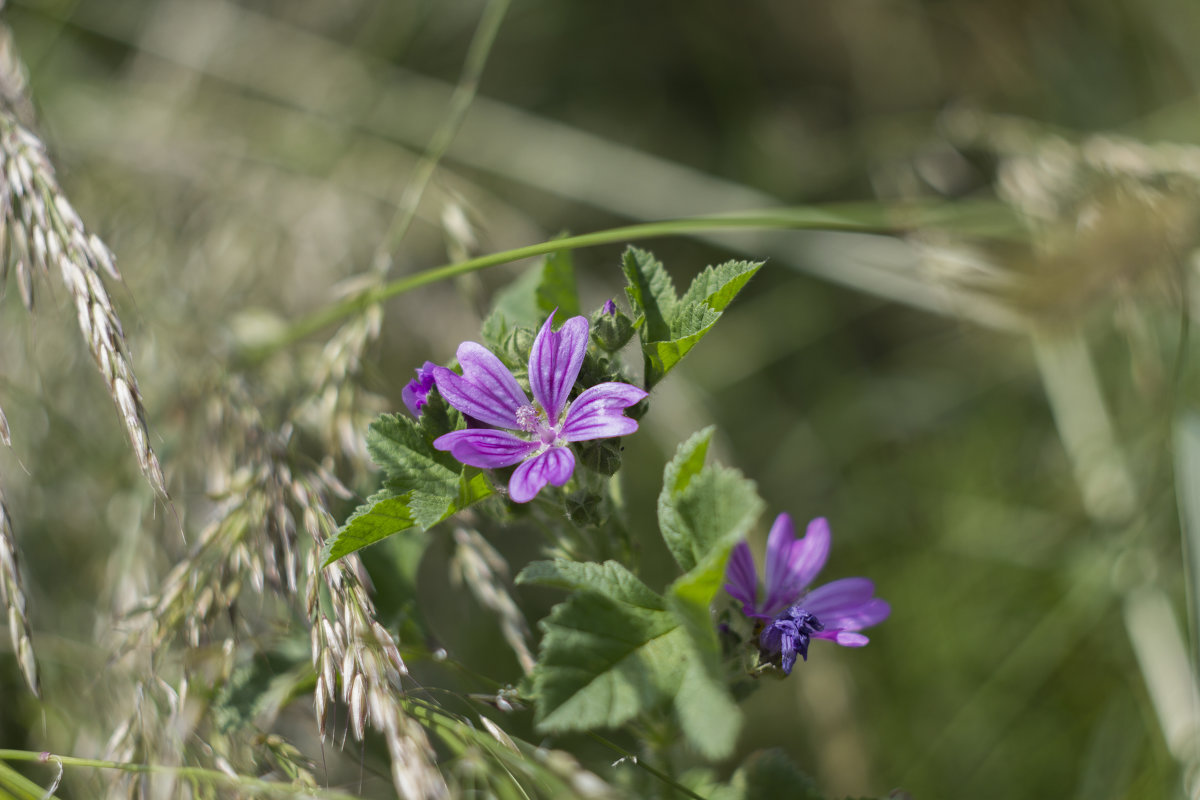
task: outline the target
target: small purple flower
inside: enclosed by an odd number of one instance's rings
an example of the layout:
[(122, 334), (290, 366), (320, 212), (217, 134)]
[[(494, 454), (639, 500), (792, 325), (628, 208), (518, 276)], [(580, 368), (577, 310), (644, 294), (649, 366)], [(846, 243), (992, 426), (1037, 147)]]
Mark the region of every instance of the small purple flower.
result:
[(735, 546), (726, 570), (726, 591), (741, 603), (745, 616), (767, 622), (759, 638), (760, 654), (768, 661), (778, 660), (785, 674), (789, 674), (798, 655), (806, 660), (810, 638), (828, 639), (842, 646), (860, 647), (868, 643), (869, 639), (858, 631), (883, 621), (890, 613), (889, 603), (874, 596), (874, 582), (862, 577), (840, 579), (812, 590), (807, 588), (826, 562), (830, 545), (830, 531), (826, 519), (818, 518), (809, 523), (805, 536), (797, 540), (790, 515), (783, 513), (777, 517), (768, 538), (765, 566), (765, 598), (760, 602), (755, 563), (748, 544), (744, 541)]
[(476, 467), (494, 469), (518, 464), (508, 484), (511, 499), (519, 503), (531, 501), (547, 483), (562, 487), (572, 476), (576, 461), (568, 443), (621, 436), (637, 431), (638, 423), (624, 415), (624, 409), (647, 397), (647, 392), (629, 384), (610, 382), (590, 387), (568, 404), (568, 399), (582, 365), (588, 341), (589, 323), (582, 315), (567, 320), (558, 332), (552, 331), (553, 311), (535, 338), (529, 358), (529, 379), (534, 399), (533, 404), (510, 372), (494, 354), (475, 342), (465, 342), (456, 350), (462, 376), (438, 365), (431, 369), (440, 394), (461, 413), (492, 427), (453, 431), (434, 440), (435, 448), (450, 452), (458, 461)]
[(423, 406), (427, 404), (428, 393), (434, 384), (433, 369), (436, 365), (427, 360), (420, 369), (416, 370), (418, 377), (407, 384), (402, 391), (402, 399), (406, 406), (414, 416), (419, 417)]
[(601, 310), (601, 313), (611, 316), (615, 316), (616, 312), (616, 307), (613, 300), (609, 299), (604, 304)]
[(764, 628), (760, 636), (759, 643), (760, 650), (769, 662), (779, 660), (785, 675), (790, 674), (798, 654), (806, 661), (810, 639), (815, 633), (823, 631), (824, 626), (813, 614), (796, 605), (787, 609)]

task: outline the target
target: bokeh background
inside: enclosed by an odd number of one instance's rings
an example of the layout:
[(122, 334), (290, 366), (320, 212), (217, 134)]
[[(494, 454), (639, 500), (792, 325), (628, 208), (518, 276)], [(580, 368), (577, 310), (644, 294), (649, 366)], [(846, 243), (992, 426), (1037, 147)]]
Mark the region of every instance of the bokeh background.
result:
[[(900, 234), (750, 230), (645, 241), (683, 283), (706, 265), (736, 257), (768, 260), (716, 329), (657, 391), (642, 433), (627, 442), (625, 488), (647, 580), (659, 587), (672, 576), (653, 521), (662, 467), (678, 442), (705, 424), (718, 424), (718, 458), (752, 476), (768, 504), (756, 548), (775, 512), (831, 519), (835, 546), (824, 577), (871, 576), (895, 610), (863, 651), (821, 647), (787, 681), (766, 681), (748, 701), (741, 752), (783, 746), (830, 796), (882, 795), (898, 787), (917, 797), (1182, 797), (1197, 761), (1192, 646), (1185, 565), (1191, 418), (1196, 399), (1189, 316), (1200, 193), (1199, 6), (1182, 0), (786, 0), (571, 3), (513, 0), (499, 28), (473, 101), (393, 255), (393, 278), (464, 257), (633, 222), (780, 206), (838, 203), (865, 221), (883, 216)], [(104, 743), (103, 723), (83, 713), (107, 663), (100, 629), (150, 591), (205, 518), (203, 443), (207, 392), (237, 368), (265, 419), (274, 421), (334, 330), (328, 327), (264, 362), (244, 365), (239, 354), (362, 282), (451, 103), (485, 3), (273, 0), (9, 0), (3, 10), (66, 194), (117, 255), (125, 281), (115, 292), (175, 507), (154, 502), (74, 325), (69, 300), (47, 283), (31, 316), (10, 286), (2, 301), (0, 398), (13, 434), (0, 474), (22, 553), (49, 711), (24, 695), (18, 670), (0, 649), (0, 746), (77, 750)], [(368, 412), (400, 408), (400, 389), (424, 359), (443, 360), (476, 331), (492, 295), (528, 266), (516, 264), (420, 289), (387, 302), (381, 335), (362, 362)], [(471, 595), (447, 580), (453, 542), (443, 530), (417, 572), (421, 612), (455, 658), (515, 682), (521, 670)], [(619, 244), (575, 252), (586, 308), (620, 292)], [(522, 529), (484, 532), (516, 569), (537, 554), (540, 538)], [(381, 544), (368, 555), (385, 613), (397, 553)], [(309, 701), (300, 697), (278, 726), (311, 745)], [(556, 597), (522, 588), (515, 596), (536, 619)], [(923, 202), (948, 211), (945, 226), (908, 213)], [(610, 776), (609, 755), (584, 748), (586, 766)], [(367, 790), (387, 794), (387, 779), (368, 774)], [(430, 680), (471, 682), (427, 666)]]

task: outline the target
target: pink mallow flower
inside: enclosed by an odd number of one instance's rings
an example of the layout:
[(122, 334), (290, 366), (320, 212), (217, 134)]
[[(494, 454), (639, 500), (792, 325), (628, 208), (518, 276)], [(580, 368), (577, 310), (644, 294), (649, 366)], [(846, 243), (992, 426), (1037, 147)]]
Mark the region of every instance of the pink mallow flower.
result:
[(491, 470), (518, 464), (509, 481), (509, 496), (517, 503), (530, 502), (546, 484), (563, 486), (573, 474), (576, 460), (568, 444), (574, 442), (623, 436), (637, 431), (638, 423), (624, 415), (624, 410), (648, 396), (644, 390), (626, 383), (609, 382), (590, 387), (568, 402), (583, 362), (589, 335), (589, 323), (583, 315), (568, 319), (556, 333), (552, 328), (553, 311), (535, 338), (529, 358), (528, 375), (534, 399), (532, 403), (512, 374), (495, 355), (476, 342), (463, 342), (456, 352), (462, 375), (436, 365), (432, 371), (439, 393), (453, 408), (491, 428), (470, 428), (445, 434), (434, 441), (434, 448), (449, 452), (461, 463)]
[(790, 515), (781, 512), (769, 533), (765, 562), (765, 598), (760, 602), (756, 566), (748, 544), (744, 540), (735, 546), (727, 566), (725, 590), (741, 603), (744, 615), (766, 623), (759, 637), (760, 654), (764, 661), (780, 664), (785, 674), (790, 674), (798, 655), (806, 660), (810, 638), (826, 639), (843, 646), (860, 647), (868, 643), (869, 639), (858, 631), (886, 620), (891, 610), (888, 602), (874, 596), (874, 582), (862, 577), (844, 578), (810, 590), (809, 586), (826, 562), (830, 546), (830, 529), (824, 517), (809, 522), (805, 537), (797, 539)]

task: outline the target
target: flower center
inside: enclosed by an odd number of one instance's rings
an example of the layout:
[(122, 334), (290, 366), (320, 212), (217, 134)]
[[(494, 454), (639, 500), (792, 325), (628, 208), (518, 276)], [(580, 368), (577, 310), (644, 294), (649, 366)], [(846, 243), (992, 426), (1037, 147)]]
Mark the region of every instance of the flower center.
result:
[(520, 407), (516, 412), (516, 420), (521, 430), (529, 433), (544, 446), (550, 446), (557, 442), (559, 434), (556, 426), (546, 424), (544, 411), (534, 403)]
[(539, 410), (536, 406), (529, 404), (518, 408), (516, 412), (516, 420), (521, 430), (528, 432), (535, 432), (539, 425)]
[(786, 674), (790, 674), (797, 656), (805, 660), (812, 633), (824, 630), (824, 626), (817, 617), (797, 604), (786, 609), (765, 626), (760, 635), (759, 646), (761, 656), (768, 661), (779, 664)]

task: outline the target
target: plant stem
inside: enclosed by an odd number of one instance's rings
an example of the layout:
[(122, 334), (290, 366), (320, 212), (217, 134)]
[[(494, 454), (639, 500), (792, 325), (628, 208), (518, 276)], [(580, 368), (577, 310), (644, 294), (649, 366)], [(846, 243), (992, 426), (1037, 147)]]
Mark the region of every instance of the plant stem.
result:
[(658, 779), (672, 789), (696, 800), (707, 800), (690, 789), (680, 784), (665, 773), (646, 763), (636, 755), (626, 750), (614, 742), (594, 732), (588, 732), (589, 737), (607, 747)]
[(491, 0), (487, 6), (469, 46), (461, 77), (451, 97), (448, 111), (432, 138), (426, 153), (416, 168), (402, 195), (395, 218), (380, 243), (373, 267), (384, 275), (391, 267), (391, 255), (399, 246), (411, 225), (423, 194), (438, 165), (451, 144), (476, 94), (486, 62), (508, 8), (510, 0)]
[[(324, 307), (298, 320), (275, 340), (248, 350), (241, 355), (242, 365), (252, 365), (320, 330), (371, 305), (433, 283), (499, 265), (550, 253), (629, 241), (699, 233), (727, 229), (766, 229), (819, 230), (887, 234), (894, 234), (936, 221), (953, 226), (955, 221), (945, 210), (932, 206), (905, 208), (903, 212), (876, 204), (861, 206), (795, 207), (669, 220), (623, 226), (591, 233), (555, 239), (436, 267), (371, 288)], [(960, 215), (959, 219), (969, 219), (969, 215)]]
[(56, 762), (64, 767), (88, 767), (98, 769), (111, 769), (144, 774), (169, 774), (185, 780), (232, 786), (260, 791), (300, 795), (328, 800), (356, 800), (355, 796), (332, 790), (298, 786), (246, 776), (233, 776), (223, 772), (199, 767), (176, 767), (161, 765), (132, 763), (58, 755), (49, 753), (18, 750), (0, 749), (0, 761), (20, 761), (46, 763)]

